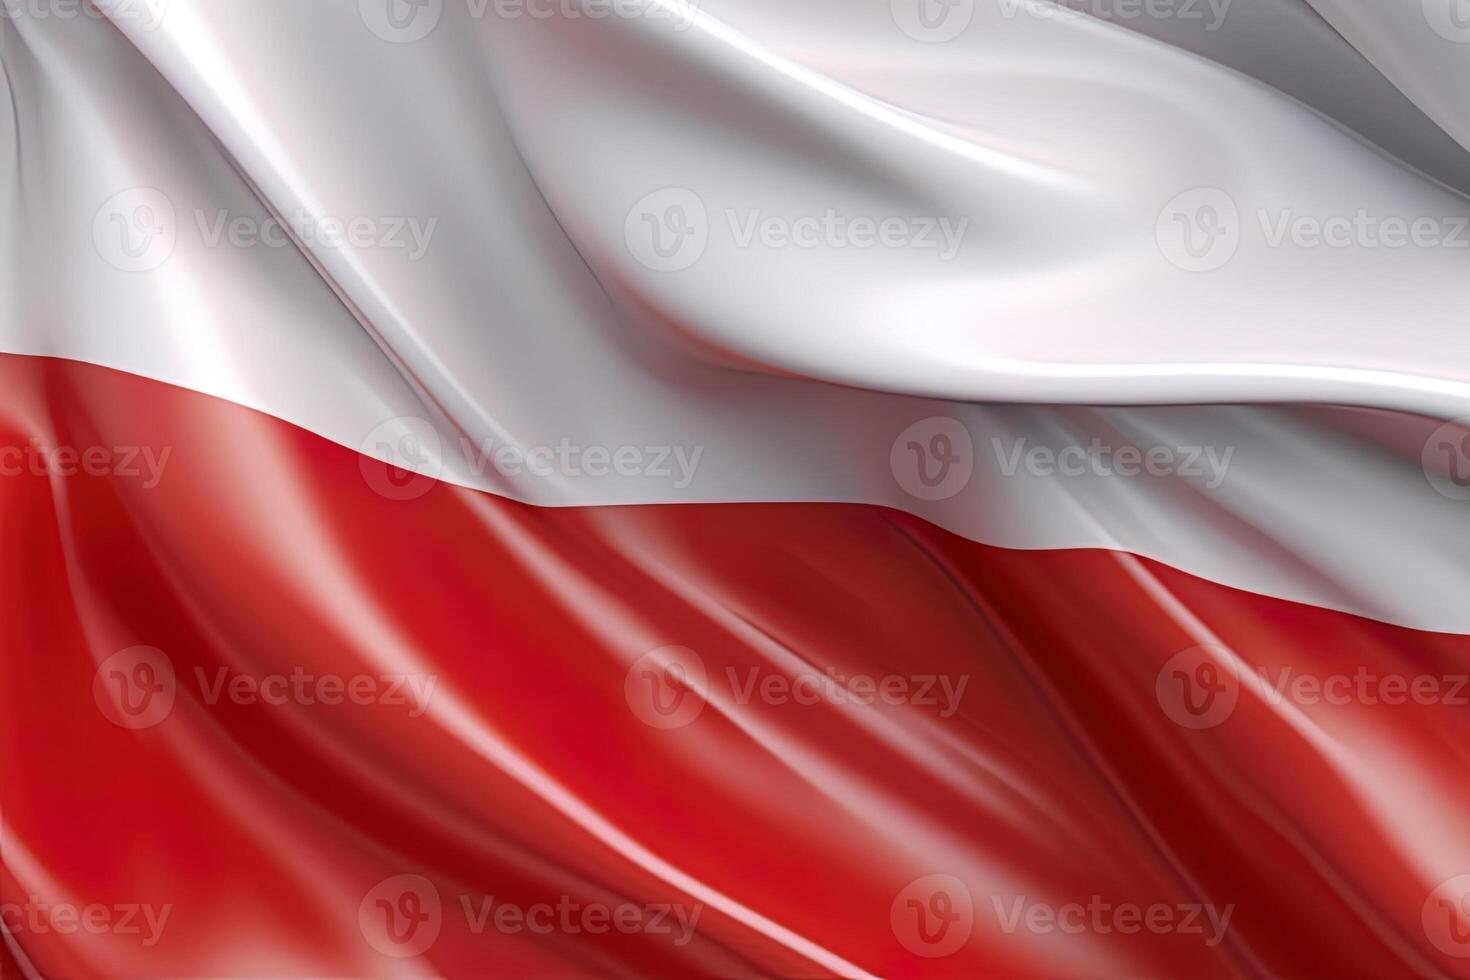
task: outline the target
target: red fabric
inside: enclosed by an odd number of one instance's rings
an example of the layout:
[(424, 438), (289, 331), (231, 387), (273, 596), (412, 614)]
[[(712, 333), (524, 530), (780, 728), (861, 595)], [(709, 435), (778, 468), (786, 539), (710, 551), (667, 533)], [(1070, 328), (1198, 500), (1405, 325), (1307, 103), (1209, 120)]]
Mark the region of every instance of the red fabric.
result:
[[(0, 446), (171, 450), (157, 487), (141, 475), (25, 473), (0, 477), (0, 599), (5, 681), (0, 687), (6, 976), (449, 975), (824, 975), (850, 967), (883, 976), (1397, 976), (1470, 973), (1454, 939), (1470, 920), (1440, 883), (1470, 870), (1470, 835), (1449, 831), (1470, 808), (1470, 715), (1457, 703), (1274, 704), (1213, 656), (1172, 659), (1200, 643), (1216, 643), (1267, 674), (1453, 676), (1467, 672), (1470, 638), (1411, 631), (1226, 588), (1133, 556), (1098, 551), (1020, 552), (986, 547), (878, 507), (814, 504), (541, 509), (438, 483), (417, 500), (391, 501), (373, 492), (358, 453), (231, 403), (109, 370), (52, 359), (0, 356)], [(421, 717), (402, 704), (208, 703), (219, 670), (227, 677), (432, 675), (437, 683)], [(956, 704), (738, 701), (741, 688), (829, 670), (920, 687), (929, 674), (967, 683)], [(487, 895), (495, 905), (699, 909), (693, 934), (607, 930), (476, 928)], [(121, 727), (108, 698), (140, 679), (138, 646), (160, 650), (174, 673), (172, 710), (150, 727)], [(417, 958), (382, 954), (386, 913), (433, 912), (399, 875), (423, 876), (439, 897), (438, 935)], [(1238, 692), (1235, 711), (1214, 727), (1185, 728), (1165, 708), (1171, 683), (1212, 678)], [(102, 906), (113, 925), (97, 932), (36, 926), (34, 905)], [(1004, 927), (1014, 909), (1095, 906), (1081, 929)], [(706, 672), (707, 698), (663, 683), (667, 674), (664, 647), (691, 649)], [(1221, 942), (1177, 927), (1191, 906), (1231, 913)], [(639, 691), (698, 714), (680, 728), (653, 727)], [(128, 906), (170, 909), (160, 931), (117, 929)], [(1176, 918), (1167, 929), (1120, 930), (1155, 904)]]

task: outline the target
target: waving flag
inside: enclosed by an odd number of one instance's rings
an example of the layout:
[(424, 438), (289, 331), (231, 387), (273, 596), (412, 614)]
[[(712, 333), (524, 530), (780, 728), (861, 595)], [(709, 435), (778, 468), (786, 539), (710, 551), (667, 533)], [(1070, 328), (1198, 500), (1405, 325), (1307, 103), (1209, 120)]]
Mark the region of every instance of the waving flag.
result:
[(1470, 2), (1423, 0), (0, 0), (0, 624), (6, 681), (0, 688), (0, 967), (6, 977), (315, 976), (1470, 976), (1470, 569), (1470, 367), (1464, 298), (1470, 263)]

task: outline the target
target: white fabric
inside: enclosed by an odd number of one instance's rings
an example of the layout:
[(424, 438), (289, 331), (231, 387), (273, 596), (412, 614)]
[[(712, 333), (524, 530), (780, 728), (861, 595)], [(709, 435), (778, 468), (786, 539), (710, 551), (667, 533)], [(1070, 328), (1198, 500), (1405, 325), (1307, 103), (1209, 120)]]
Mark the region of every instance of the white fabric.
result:
[[(914, 0), (647, 1), (640, 16), (598, 16), (595, 0), (479, 4), (476, 0), (109, 0), (111, 23), (8, 0), (0, 50), (11, 113), (0, 113), (0, 350), (95, 362), (234, 400), (376, 456), (421, 449), (423, 470), (539, 505), (795, 500), (873, 503), (908, 510), (982, 542), (1021, 548), (1112, 547), (1148, 556), (1225, 584), (1425, 628), (1470, 632), (1463, 554), (1470, 553), (1470, 504), (1434, 490), (1418, 459), (1438, 419), (1470, 414), (1464, 295), (1470, 249), (1453, 245), (1271, 245), (1268, 230), (1298, 219), (1432, 219), (1444, 239), (1466, 216), (1462, 80), (1470, 46), (1447, 40), (1404, 3), (1301, 2), (1236, 0), (1210, 37), (1009, 0), (955, 0), (951, 21), (937, 0)], [(503, 472), (462, 451), (463, 444), (681, 449), (697, 469), (636, 475)], [(1229, 457), (1224, 474), (1056, 476), (1040, 464), (1006, 475), (1017, 450), (1088, 445), (1093, 440)], [(232, 245), (228, 221), (257, 225), (272, 215), (365, 219), (376, 244)], [(963, 487), (915, 488), (906, 443), (933, 449), (934, 417), (960, 419), (973, 446)], [(1305, 72), (1255, 80), (1249, 46), (1267, 28), (1276, 44), (1297, 43), (1359, 98), (1339, 98)], [(1205, 205), (1240, 237), (1191, 257), (1177, 235), (1209, 224)], [(894, 246), (819, 224), (828, 214), (894, 228)], [(1231, 405), (1335, 402), (1425, 415)], [(157, 234), (137, 256), (117, 249), (151, 215)], [(817, 246), (773, 245), (783, 230), (816, 228)], [(652, 252), (652, 227), (686, 248)]]

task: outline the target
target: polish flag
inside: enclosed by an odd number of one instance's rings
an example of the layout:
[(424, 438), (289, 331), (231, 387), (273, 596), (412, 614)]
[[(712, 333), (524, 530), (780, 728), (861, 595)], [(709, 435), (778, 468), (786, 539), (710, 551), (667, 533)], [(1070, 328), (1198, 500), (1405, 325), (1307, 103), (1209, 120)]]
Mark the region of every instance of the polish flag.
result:
[(1367, 7), (1344, 0), (1143, 4), (983, 0), (524, 0), (94, 0), (2, 0), (0, 127), (0, 605), (7, 683), (0, 685), (0, 973), (7, 977), (313, 976), (1376, 977), (1470, 975), (1470, 576), (1470, 361), (1462, 342), (1470, 236), (1470, 116), (1454, 97), (1470, 79), (1470, 18), (1457, 0)]

